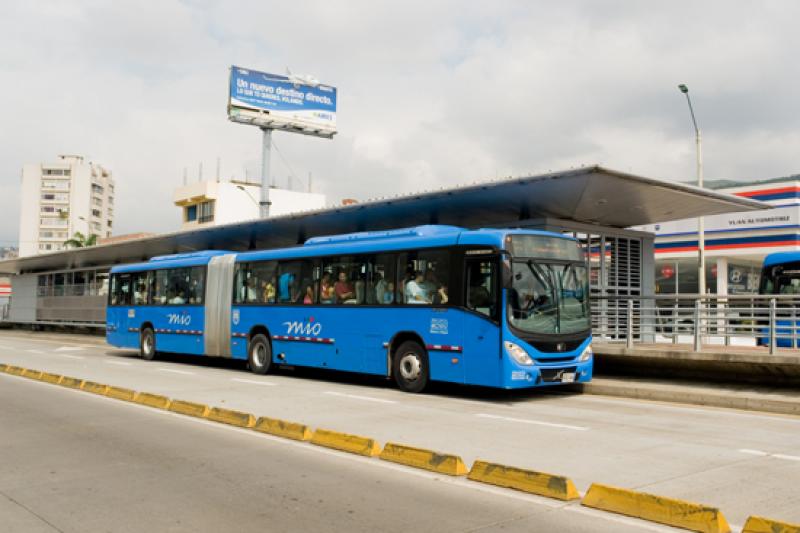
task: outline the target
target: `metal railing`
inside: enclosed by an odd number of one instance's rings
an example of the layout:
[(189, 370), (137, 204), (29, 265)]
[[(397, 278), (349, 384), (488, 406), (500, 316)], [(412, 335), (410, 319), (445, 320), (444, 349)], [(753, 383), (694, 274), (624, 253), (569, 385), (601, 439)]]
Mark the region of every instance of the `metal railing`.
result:
[(657, 343), (692, 344), (694, 351), (701, 351), (704, 345), (767, 346), (771, 355), (779, 348), (797, 349), (800, 345), (800, 295), (787, 295), (765, 296), (759, 295), (727, 296), (673, 295), (655, 295), (651, 296), (593, 296), (592, 305), (593, 337), (606, 342), (624, 342), (629, 348), (638, 343)]
[(107, 283), (87, 283), (85, 284), (59, 285), (47, 286), (41, 286), (37, 287), (37, 297), (41, 298), (46, 297), (86, 296), (106, 296), (108, 288)]

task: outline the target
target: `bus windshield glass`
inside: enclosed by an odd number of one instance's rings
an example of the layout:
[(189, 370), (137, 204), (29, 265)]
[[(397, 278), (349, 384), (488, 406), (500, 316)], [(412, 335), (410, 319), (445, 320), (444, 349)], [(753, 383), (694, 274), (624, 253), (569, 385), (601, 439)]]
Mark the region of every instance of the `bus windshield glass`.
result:
[(762, 273), (762, 294), (800, 294), (800, 262), (790, 262), (766, 267)]
[[(510, 309), (508, 319), (511, 326), (526, 333), (543, 335), (550, 334), (564, 334), (584, 332), (590, 329), (589, 286), (588, 273), (583, 257), (583, 252), (574, 240), (535, 236), (534, 239), (557, 241), (553, 244), (531, 246), (526, 242), (524, 246), (513, 246), (516, 251), (545, 253), (545, 258), (514, 256), (512, 268), (512, 284), (509, 294)], [(512, 243), (514, 243), (516, 236), (512, 236)], [(524, 236), (526, 241), (532, 237)]]

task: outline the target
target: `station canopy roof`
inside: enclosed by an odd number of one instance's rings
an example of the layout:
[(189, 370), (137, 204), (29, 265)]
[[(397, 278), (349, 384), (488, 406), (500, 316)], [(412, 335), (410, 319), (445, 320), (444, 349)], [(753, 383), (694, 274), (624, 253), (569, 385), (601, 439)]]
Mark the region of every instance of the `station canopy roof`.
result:
[(406, 227), (427, 224), (447, 224), (471, 228), (524, 226), (526, 221), (549, 218), (615, 228), (622, 228), (694, 217), (770, 208), (768, 204), (693, 186), (623, 173), (595, 165), (572, 170), (518, 178), (507, 178), (470, 185), (367, 201), (362, 203), (160, 235), (117, 243), (0, 261), (0, 273), (8, 274), (99, 266), (146, 260), (153, 256), (209, 249), (238, 251), (297, 245), (314, 236)]

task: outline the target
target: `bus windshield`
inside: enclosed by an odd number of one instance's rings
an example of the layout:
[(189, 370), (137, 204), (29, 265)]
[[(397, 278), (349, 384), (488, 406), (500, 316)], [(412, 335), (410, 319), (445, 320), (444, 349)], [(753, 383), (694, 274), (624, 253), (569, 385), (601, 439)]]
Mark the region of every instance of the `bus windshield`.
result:
[(549, 238), (554, 241), (562, 241), (575, 250), (568, 253), (565, 261), (555, 261), (555, 257), (543, 259), (517, 257), (513, 260), (512, 271), (512, 285), (509, 291), (509, 323), (515, 328), (529, 334), (564, 334), (584, 332), (590, 329), (589, 286), (588, 273), (585, 263), (576, 261), (580, 256), (580, 249), (576, 242), (563, 239)]
[(762, 273), (761, 290), (761, 294), (800, 294), (800, 262), (790, 262), (786, 263), (765, 267)]

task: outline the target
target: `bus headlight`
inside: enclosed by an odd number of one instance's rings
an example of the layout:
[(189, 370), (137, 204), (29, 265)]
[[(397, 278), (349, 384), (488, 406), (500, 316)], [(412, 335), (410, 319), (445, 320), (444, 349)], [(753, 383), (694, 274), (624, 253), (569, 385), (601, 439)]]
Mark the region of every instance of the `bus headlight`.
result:
[(585, 362), (591, 359), (593, 355), (593, 351), (590, 343), (584, 350), (581, 355), (579, 359), (579, 362)]
[(505, 349), (511, 358), (519, 364), (527, 366), (533, 365), (534, 362), (532, 358), (528, 355), (526, 351), (516, 344), (508, 341), (504, 342)]

